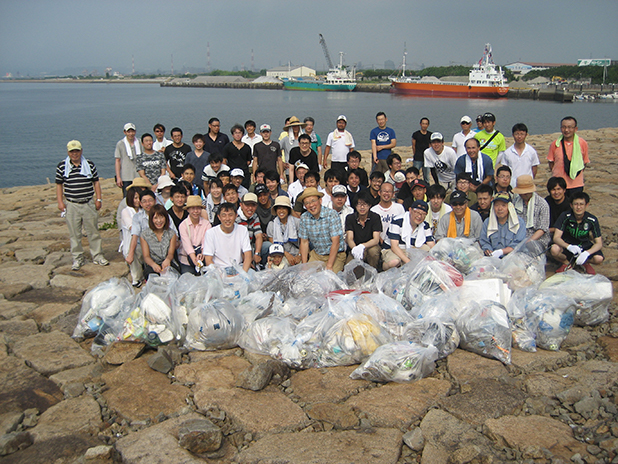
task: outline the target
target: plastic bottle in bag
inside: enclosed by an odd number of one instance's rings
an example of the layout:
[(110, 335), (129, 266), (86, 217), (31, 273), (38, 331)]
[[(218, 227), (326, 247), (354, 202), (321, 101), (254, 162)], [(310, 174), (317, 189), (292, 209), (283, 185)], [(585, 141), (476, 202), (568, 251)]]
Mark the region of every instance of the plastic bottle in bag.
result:
[(244, 319), (241, 313), (235, 308), (231, 302), (221, 299), (216, 299), (195, 308), (190, 313), (187, 328), (186, 343), (187, 349), (206, 350), (226, 349), (237, 346), (237, 341), (243, 329), (244, 323)]

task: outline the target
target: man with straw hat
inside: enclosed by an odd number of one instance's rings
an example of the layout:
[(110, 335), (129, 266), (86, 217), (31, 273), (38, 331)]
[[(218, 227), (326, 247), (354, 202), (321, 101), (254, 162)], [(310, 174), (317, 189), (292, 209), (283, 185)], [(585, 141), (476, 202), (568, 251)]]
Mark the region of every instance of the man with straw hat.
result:
[(536, 188), (531, 175), (520, 175), (516, 181), (516, 187), (511, 190), (521, 198), (521, 211), (517, 212), (525, 219), (526, 227), (526, 238), (530, 240), (538, 240), (544, 247), (548, 246), (550, 239), (549, 229), (550, 223), (550, 209), (548, 203), (536, 193)]
[[(300, 251), (302, 263), (306, 263), (310, 261), (321, 261), (326, 263), (326, 269), (336, 273), (344, 269), (346, 257), (342, 223), (336, 212), (329, 208), (322, 208), (321, 201), (323, 194), (313, 187), (308, 188), (298, 197), (297, 201), (301, 201), (307, 210), (301, 217), (299, 234), (300, 242)], [(310, 244), (314, 246), (310, 252)]]
[(180, 246), (178, 250), (178, 256), (180, 264), (180, 269), (183, 274), (188, 272), (194, 275), (199, 275), (204, 259), (202, 252), (202, 246), (206, 232), (212, 227), (210, 222), (202, 216), (203, 205), (200, 196), (192, 195), (187, 198), (185, 209), (189, 215), (185, 220), (181, 222), (179, 227), (180, 241)]
[(488, 218), (483, 224), (479, 241), (485, 255), (500, 258), (509, 253), (526, 238), (526, 230), (524, 220), (517, 216), (515, 209), (511, 201), (511, 196), (506, 193), (499, 193), (494, 197), (490, 214)]

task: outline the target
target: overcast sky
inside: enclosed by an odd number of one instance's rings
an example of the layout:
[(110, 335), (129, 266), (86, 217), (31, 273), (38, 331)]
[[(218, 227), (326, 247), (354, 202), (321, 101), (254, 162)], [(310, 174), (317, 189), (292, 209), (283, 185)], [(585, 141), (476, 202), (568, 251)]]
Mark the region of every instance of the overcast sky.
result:
[(253, 48), (256, 69), (268, 68), (291, 62), (321, 69), (326, 65), (318, 39), (319, 32), (324, 35), (334, 61), (338, 60), (338, 51), (344, 51), (346, 64), (362, 62), (363, 66), (383, 67), (385, 59), (400, 64), (405, 41), (408, 49), (408, 63), (431, 65), (470, 64), (479, 60), (486, 42), (492, 43), (494, 60), (501, 65), (516, 61), (575, 63), (580, 58), (618, 58), (618, 0), (521, 0), (509, 2), (502, 0), (471, 2), (448, 0), (420, 1), (412, 0), (335, 0), (290, 1), (270, 0), (251, 1), (231, 0), (0, 0), (0, 76), (9, 72), (34, 75), (71, 68), (103, 71), (108, 66), (123, 72), (130, 72), (133, 55), (137, 72), (169, 71), (172, 53), (177, 73), (183, 66), (201, 68), (207, 67), (207, 42), (210, 42), (211, 69), (250, 68)]

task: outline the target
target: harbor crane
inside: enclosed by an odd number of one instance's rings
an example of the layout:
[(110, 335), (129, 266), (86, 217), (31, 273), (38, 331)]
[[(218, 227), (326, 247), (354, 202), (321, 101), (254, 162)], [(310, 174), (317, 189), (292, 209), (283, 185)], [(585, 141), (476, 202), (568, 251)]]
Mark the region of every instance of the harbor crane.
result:
[(324, 38), (322, 34), (319, 34), (320, 39), (320, 43), (323, 49), (323, 52), (325, 56), (326, 62), (327, 60), (328, 69), (333, 69), (334, 67), (331, 57)]

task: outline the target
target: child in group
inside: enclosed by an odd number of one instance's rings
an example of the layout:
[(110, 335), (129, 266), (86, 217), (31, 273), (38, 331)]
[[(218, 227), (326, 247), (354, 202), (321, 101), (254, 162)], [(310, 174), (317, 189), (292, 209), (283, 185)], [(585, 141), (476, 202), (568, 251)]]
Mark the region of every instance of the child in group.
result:
[(209, 158), (209, 164), (203, 168), (202, 179), (204, 183), (208, 182), (213, 179), (218, 177), (219, 174), (224, 171), (229, 171), (229, 167), (223, 163), (223, 156), (219, 153), (212, 153)]
[(195, 178), (195, 167), (191, 164), (185, 164), (183, 167), (181, 180), (185, 181), (190, 184), (191, 188), (189, 195), (196, 196), (200, 196), (200, 198), (205, 199), (205, 197), (202, 188), (194, 182)]
[(268, 269), (276, 270), (280, 270), (289, 267), (289, 263), (284, 255), (284, 250), (282, 245), (278, 244), (272, 244), (269, 249), (268, 263), (267, 265)]

